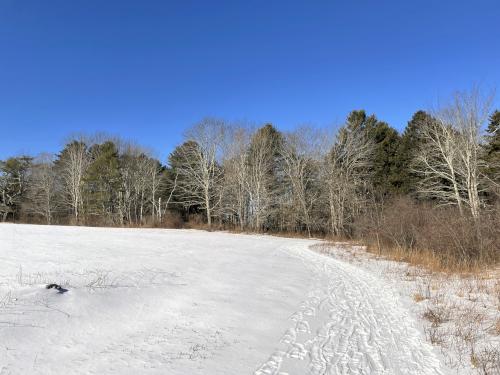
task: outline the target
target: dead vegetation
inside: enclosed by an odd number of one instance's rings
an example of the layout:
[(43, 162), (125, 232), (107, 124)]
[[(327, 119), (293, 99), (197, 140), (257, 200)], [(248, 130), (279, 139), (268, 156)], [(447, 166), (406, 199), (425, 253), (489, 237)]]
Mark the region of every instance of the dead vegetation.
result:
[(429, 342), (438, 347), (444, 355), (447, 364), (461, 373), (471, 368), (476, 373), (487, 375), (500, 373), (500, 270), (483, 267), (455, 267), (451, 270), (438, 262), (430, 261), (437, 258), (427, 258), (422, 255), (412, 257), (402, 250), (392, 252), (382, 251), (380, 256), (377, 251), (366, 252), (364, 247), (352, 242), (332, 243), (325, 242), (311, 246), (312, 249), (323, 254), (349, 261), (364, 267), (380, 267), (380, 261), (385, 267), (385, 275), (390, 279), (402, 284), (408, 291), (408, 296), (414, 303), (414, 312), (424, 320), (424, 331)]
[(462, 273), (477, 273), (500, 262), (500, 229), (498, 213), (483, 214), (480, 218), (475, 218), (459, 215), (455, 208), (438, 208), (424, 204), (419, 204), (407, 198), (400, 198), (379, 208), (380, 212), (376, 215), (366, 217), (359, 224), (356, 235), (366, 243), (368, 251), (378, 255), (383, 255), (393, 260), (407, 262), (413, 265), (421, 266), (433, 272)]
[[(428, 297), (421, 301), (424, 305), (422, 316), (427, 322), (425, 330), (428, 339), (432, 344), (440, 347), (449, 365), (454, 368), (465, 368), (470, 365), (481, 374), (497, 374), (500, 364), (500, 341), (495, 330), (500, 318), (497, 303), (496, 290), (498, 282), (497, 274), (456, 275), (452, 276), (439, 273), (428, 273), (420, 278), (415, 278), (413, 282), (420, 284), (414, 287), (417, 291), (426, 290)], [(414, 295), (421, 295), (419, 291)]]

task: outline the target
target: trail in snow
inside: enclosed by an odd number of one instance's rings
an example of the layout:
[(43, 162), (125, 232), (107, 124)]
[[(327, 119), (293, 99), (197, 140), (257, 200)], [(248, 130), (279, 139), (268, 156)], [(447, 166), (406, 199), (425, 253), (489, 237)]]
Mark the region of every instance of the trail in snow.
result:
[[(444, 374), (437, 354), (419, 330), (419, 323), (407, 310), (398, 292), (380, 278), (346, 263), (314, 253), (307, 248), (315, 241), (259, 236), (179, 230), (153, 230), (15, 225), (0, 225), (0, 374), (241, 374)], [(49, 283), (58, 283), (69, 290), (62, 294), (44, 287)]]
[(290, 317), (291, 325), (280, 339), (281, 345), (255, 373), (256, 375), (273, 374), (433, 374), (442, 374), (446, 372), (431, 345), (425, 342), (425, 338), (418, 328), (418, 323), (401, 302), (399, 294), (380, 279), (344, 262), (314, 253), (304, 251), (300, 248), (293, 248), (294, 253), (301, 259), (306, 267), (311, 267), (316, 276), (315, 284), (297, 310)]

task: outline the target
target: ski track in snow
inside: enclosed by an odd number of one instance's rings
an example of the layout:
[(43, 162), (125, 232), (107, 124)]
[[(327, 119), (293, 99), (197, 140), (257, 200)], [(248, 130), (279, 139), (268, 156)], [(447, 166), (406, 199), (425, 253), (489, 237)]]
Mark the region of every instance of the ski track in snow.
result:
[(295, 255), (302, 260), (305, 267), (311, 267), (316, 278), (314, 287), (309, 293), (309, 297), (300, 303), (300, 308), (291, 315), (291, 326), (280, 339), (281, 348), (273, 353), (267, 361), (256, 371), (254, 375), (319, 374), (443, 374), (448, 373), (435, 353), (435, 349), (427, 343), (415, 319), (401, 303), (399, 294), (380, 279), (347, 263), (318, 254), (303, 251), (299, 248), (293, 248)]
[[(380, 277), (348, 263), (313, 252), (307, 248), (318, 241), (185, 230), (152, 230), (14, 225), (0, 225), (0, 374), (235, 374), (275, 375), (312, 374), (448, 374), (436, 350), (427, 342), (418, 322), (405, 305), (400, 291)], [(48, 281), (62, 283), (70, 290), (63, 295), (43, 287)]]

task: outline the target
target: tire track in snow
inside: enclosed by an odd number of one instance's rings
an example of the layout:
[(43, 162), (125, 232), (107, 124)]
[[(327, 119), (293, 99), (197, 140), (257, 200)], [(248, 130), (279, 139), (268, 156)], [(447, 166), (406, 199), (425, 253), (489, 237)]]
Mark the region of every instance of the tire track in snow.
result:
[(306, 250), (302, 247), (284, 250), (301, 259), (315, 276), (314, 285), (307, 298), (301, 304), (299, 309), (290, 316), (291, 326), (282, 336), (279, 347), (259, 369), (255, 371), (255, 375), (280, 375), (302, 373), (314, 375), (341, 374), (444, 374), (445, 372), (431, 345), (425, 341), (425, 337), (418, 329), (418, 323), (402, 303), (398, 294), (390, 285), (379, 278), (350, 264)]

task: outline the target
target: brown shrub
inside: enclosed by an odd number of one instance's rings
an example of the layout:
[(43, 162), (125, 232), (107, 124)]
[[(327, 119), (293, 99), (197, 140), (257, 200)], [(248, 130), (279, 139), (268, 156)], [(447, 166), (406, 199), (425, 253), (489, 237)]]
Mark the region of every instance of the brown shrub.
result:
[(425, 309), (427, 310), (423, 313), (423, 317), (431, 323), (433, 327), (436, 327), (443, 323), (448, 321), (449, 320), (450, 312), (447, 308), (448, 307), (440, 306), (435, 306)]
[(484, 212), (481, 218), (477, 220), (460, 215), (457, 209), (452, 207), (444, 208), (438, 208), (425, 204), (415, 202), (408, 198), (399, 198), (383, 205), (379, 205), (373, 209), (379, 211), (375, 214), (371, 213), (360, 219), (358, 223), (358, 235), (365, 239), (373, 251), (383, 254), (387, 254), (395, 259), (440, 268), (445, 270), (466, 269), (494, 264), (500, 262), (500, 225), (497, 212)]
[(413, 296), (414, 301), (417, 302), (417, 303), (422, 301), (426, 299), (423, 295), (419, 293), (415, 293)]
[(193, 213), (195, 214), (189, 214), (189, 215), (185, 224), (185, 228), (192, 229), (199, 229), (204, 230), (208, 229), (208, 226), (206, 222), (205, 217), (204, 215), (197, 213)]
[(500, 349), (495, 347), (490, 346), (481, 350), (477, 353), (472, 353), (471, 357), (471, 361), (481, 374), (486, 375), (500, 374)]
[(178, 229), (183, 228), (185, 224), (183, 219), (181, 215), (176, 211), (167, 211), (165, 215), (164, 215), (162, 219), (161, 226), (165, 228)]

